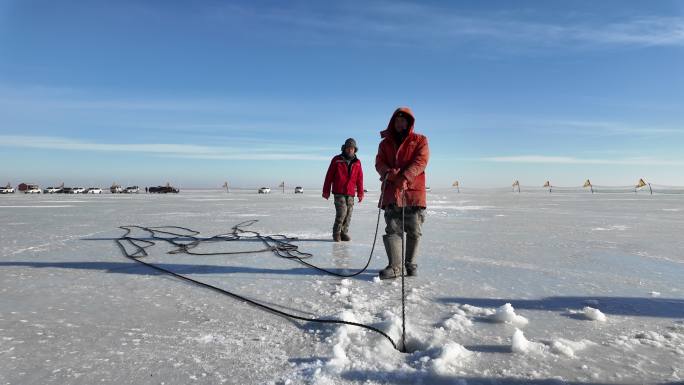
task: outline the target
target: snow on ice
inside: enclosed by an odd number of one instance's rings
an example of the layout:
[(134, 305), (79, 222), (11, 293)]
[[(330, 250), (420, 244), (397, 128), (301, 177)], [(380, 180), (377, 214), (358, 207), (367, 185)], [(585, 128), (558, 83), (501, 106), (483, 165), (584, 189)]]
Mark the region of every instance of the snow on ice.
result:
[(588, 306), (583, 308), (582, 313), (587, 319), (592, 320), (603, 322), (607, 320), (606, 316), (599, 310)]
[[(369, 192), (364, 202), (355, 206), (351, 227), (352, 242), (336, 243), (329, 241), (334, 209), (316, 193), (259, 195), (250, 191), (185, 191), (177, 195), (88, 196), (76, 201), (64, 196), (0, 196), (3, 227), (0, 236), (0, 384), (135, 384), (415, 384), (676, 384), (684, 380), (684, 239), (684, 217), (678, 216), (683, 196), (630, 195), (629, 200), (618, 196), (527, 193), (513, 194), (479, 191), (473, 194), (434, 189), (428, 194), (428, 209), (418, 261), (419, 276), (406, 279), (406, 354), (397, 351), (386, 337), (362, 327), (295, 321), (262, 311), (244, 303), (158, 273), (124, 258), (113, 240), (122, 234), (119, 225), (186, 226), (208, 237), (229, 232), (231, 227), (248, 219), (259, 219), (251, 228), (265, 234), (286, 234), (300, 238), (294, 243), (314, 256), (306, 261), (337, 272), (355, 272), (367, 261), (375, 228), (377, 192)], [(379, 241), (368, 272), (343, 280), (269, 253), (208, 256), (168, 254), (169, 246), (161, 243), (147, 249), (145, 260), (301, 317), (350, 321), (376, 327), (402, 348), (401, 282), (379, 280), (376, 273), (388, 263)], [(205, 252), (225, 251), (226, 244), (201, 245)], [(253, 251), (253, 242), (229, 246)]]

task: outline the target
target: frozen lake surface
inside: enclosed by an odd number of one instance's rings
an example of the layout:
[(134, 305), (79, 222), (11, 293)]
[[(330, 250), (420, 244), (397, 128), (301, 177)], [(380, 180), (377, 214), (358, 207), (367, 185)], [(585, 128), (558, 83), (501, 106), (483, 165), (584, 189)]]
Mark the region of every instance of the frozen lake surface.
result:
[[(407, 278), (407, 345), (413, 353), (399, 354), (383, 336), (355, 327), (296, 322), (260, 310), (239, 301), (165, 275), (123, 257), (114, 240), (123, 234), (118, 225), (187, 226), (206, 236), (229, 232), (240, 221), (259, 219), (251, 228), (264, 234), (283, 234), (298, 237), (300, 250), (314, 254), (310, 262), (329, 269), (351, 272), (364, 266), (370, 252), (377, 215), (377, 193), (369, 192), (364, 202), (355, 206), (351, 229), (352, 243), (335, 243), (330, 240), (334, 207), (314, 190), (302, 195), (252, 192), (184, 191), (177, 195), (0, 195), (0, 384), (468, 384), (672, 384), (684, 381), (684, 195), (494, 193), (485, 191), (459, 194), (448, 190), (430, 192), (419, 259), (419, 277)], [(373, 278), (388, 263), (380, 239), (368, 271), (351, 279), (339, 279), (269, 253), (225, 256), (168, 255), (169, 245), (154, 245), (145, 261), (305, 317), (343, 319), (373, 325), (401, 340), (400, 280), (381, 282)], [(252, 249), (254, 244), (214, 245), (204, 251)]]

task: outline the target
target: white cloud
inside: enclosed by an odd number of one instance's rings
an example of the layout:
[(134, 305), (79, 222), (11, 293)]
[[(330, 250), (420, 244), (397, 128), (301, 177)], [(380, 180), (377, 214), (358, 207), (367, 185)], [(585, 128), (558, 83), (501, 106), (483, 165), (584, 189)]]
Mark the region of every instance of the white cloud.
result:
[[(658, 16), (624, 18), (618, 21), (592, 21), (558, 20), (554, 22), (539, 22), (526, 20), (514, 12), (465, 13), (447, 7), (403, 2), (342, 3), (335, 10), (296, 7), (263, 9), (232, 5), (223, 12), (213, 8), (210, 18), (227, 24), (234, 18), (257, 20), (276, 30), (285, 26), (285, 33), (299, 34), (313, 44), (352, 43), (365, 43), (391, 46), (420, 45), (448, 45), (476, 39), (490, 40), (523, 46), (557, 46), (565, 49), (575, 47), (583, 48), (599, 45), (640, 46), (684, 46), (684, 17)], [(503, 49), (511, 49), (515, 47), (499, 45)]]
[(80, 151), (122, 152), (150, 154), (167, 157), (198, 159), (229, 160), (328, 160), (329, 156), (322, 155), (320, 147), (312, 147), (274, 144), (270, 143), (262, 143), (262, 147), (242, 147), (238, 146), (230, 147), (211, 146), (187, 144), (157, 143), (98, 143), (58, 137), (7, 135), (0, 135), (0, 146), (7, 147), (55, 150)]
[(503, 156), (476, 158), (475, 160), (480, 161), (502, 163), (522, 163), (545, 164), (582, 164), (605, 165), (628, 165), (651, 166), (684, 166), (684, 161), (680, 160), (658, 159), (654, 158), (642, 157), (614, 159), (581, 158), (569, 156), (524, 155), (518, 155), (514, 156)]
[(628, 135), (651, 136), (676, 135), (684, 135), (684, 128), (656, 126), (642, 126), (630, 125), (625, 123), (609, 121), (594, 121), (572, 120), (549, 120), (547, 121), (538, 121), (529, 123), (530, 126), (548, 131), (559, 132), (566, 132), (574, 134), (599, 135)]

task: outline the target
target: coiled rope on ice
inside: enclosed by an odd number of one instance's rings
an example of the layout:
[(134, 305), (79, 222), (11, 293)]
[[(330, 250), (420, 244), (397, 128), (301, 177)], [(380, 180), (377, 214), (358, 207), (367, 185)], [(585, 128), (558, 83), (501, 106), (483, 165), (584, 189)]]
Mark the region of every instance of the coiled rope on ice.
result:
[[(377, 328), (369, 325), (342, 320), (309, 318), (286, 312), (245, 297), (234, 292), (203, 282), (143, 260), (148, 254), (146, 249), (155, 245), (159, 242), (166, 242), (174, 247), (168, 254), (184, 254), (200, 256), (249, 254), (271, 252), (279, 257), (295, 260), (309, 267), (330, 275), (347, 278), (357, 276), (367, 270), (372, 258), (378, 234), (381, 210), (379, 207), (377, 218), (375, 232), (369, 257), (364, 267), (354, 273), (344, 274), (322, 268), (306, 261), (306, 259), (313, 257), (313, 254), (300, 251), (297, 245), (292, 244), (297, 238), (280, 235), (263, 235), (256, 231), (245, 229), (258, 221), (250, 220), (239, 223), (231, 228), (231, 232), (217, 235), (207, 238), (200, 238), (199, 232), (185, 227), (175, 226), (167, 226), (149, 227), (134, 225), (119, 226), (125, 233), (115, 241), (125, 257), (151, 268), (239, 300), (266, 311), (285, 317), (310, 322), (328, 324), (341, 324), (355, 326), (380, 334), (388, 340), (395, 349), (405, 352), (405, 295), (403, 273), (404, 244), (402, 236), (402, 345), (400, 349), (397, 344), (388, 334)], [(265, 247), (253, 250), (241, 251), (199, 252), (193, 250), (204, 243), (229, 242), (255, 239), (261, 241)], [(133, 229), (146, 232), (148, 236), (144, 238), (131, 236)], [(381, 202), (384, 189), (384, 182), (380, 197)], [(133, 249), (132, 253), (126, 246)]]

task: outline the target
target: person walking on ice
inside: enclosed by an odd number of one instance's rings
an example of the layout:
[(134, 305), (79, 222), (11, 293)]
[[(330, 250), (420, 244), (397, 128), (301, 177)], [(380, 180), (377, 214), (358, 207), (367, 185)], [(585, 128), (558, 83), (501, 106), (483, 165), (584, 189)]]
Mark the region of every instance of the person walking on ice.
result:
[(358, 194), (358, 202), (362, 202), (364, 194), (362, 166), (360, 160), (356, 156), (358, 149), (356, 142), (353, 138), (348, 138), (342, 146), (341, 153), (332, 158), (331, 162), (326, 175), (323, 187), (322, 197), (328, 199), (332, 190), (336, 212), (336, 215), (333, 226), (333, 239), (335, 242), (344, 241), (350, 241), (349, 230), (354, 203), (354, 197)]
[(425, 172), (429, 157), (428, 137), (414, 132), (415, 117), (409, 107), (402, 107), (395, 110), (386, 129), (380, 133), (382, 139), (376, 157), (375, 166), (383, 182), (382, 200), (378, 206), (384, 210), (386, 226), (383, 240), (389, 263), (379, 274), (380, 279), (392, 279), (402, 276), (402, 245), (403, 231), (406, 231), (405, 258), (406, 276), (417, 276), (417, 258), (419, 242), (422, 234), (422, 226), (425, 219), (426, 197)]

